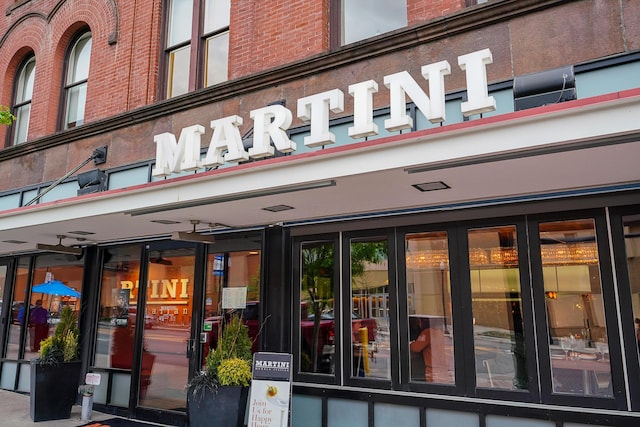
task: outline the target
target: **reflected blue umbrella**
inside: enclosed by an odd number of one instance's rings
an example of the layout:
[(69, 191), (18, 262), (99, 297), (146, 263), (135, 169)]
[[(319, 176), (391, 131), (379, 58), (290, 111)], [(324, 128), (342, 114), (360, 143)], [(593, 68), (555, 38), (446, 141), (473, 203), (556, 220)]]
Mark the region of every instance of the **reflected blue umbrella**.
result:
[(74, 289), (67, 286), (60, 281), (56, 280), (51, 281), (34, 286), (32, 290), (33, 293), (40, 293), (61, 296), (80, 297), (81, 293)]

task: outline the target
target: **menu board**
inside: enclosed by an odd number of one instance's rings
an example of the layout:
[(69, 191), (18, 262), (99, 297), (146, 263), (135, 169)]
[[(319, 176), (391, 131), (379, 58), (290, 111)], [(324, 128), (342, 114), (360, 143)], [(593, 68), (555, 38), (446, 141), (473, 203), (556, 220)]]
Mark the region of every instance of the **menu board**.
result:
[(231, 287), (227, 288), (222, 288), (222, 309), (245, 309), (246, 305), (247, 287)]
[(292, 371), (292, 355), (283, 353), (269, 353), (263, 352), (254, 354), (253, 369), (253, 378), (251, 388), (250, 404), (248, 423), (248, 427), (287, 427), (289, 423)]

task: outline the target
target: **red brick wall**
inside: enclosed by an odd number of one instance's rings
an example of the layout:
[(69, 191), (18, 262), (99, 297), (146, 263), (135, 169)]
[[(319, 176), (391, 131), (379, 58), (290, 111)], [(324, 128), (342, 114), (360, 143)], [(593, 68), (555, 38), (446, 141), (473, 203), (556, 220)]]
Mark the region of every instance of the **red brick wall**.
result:
[[(29, 141), (56, 132), (62, 104), (61, 92), (65, 56), (71, 39), (83, 25), (91, 29), (93, 41), (85, 118), (86, 123), (156, 102), (157, 98), (159, 71), (162, 12), (163, 0), (128, 1), (100, 0), (44, 0), (39, 2), (9, 3), (0, 18), (0, 34), (4, 35), (0, 60), (0, 73), (7, 76), (0, 87), (0, 104), (10, 105), (16, 68), (30, 50), (36, 54), (36, 75), (29, 133)], [(306, 0), (233, 0), (231, 13), (229, 73), (231, 79), (251, 74), (309, 57), (327, 51), (329, 47), (329, 8), (339, 3), (331, 0), (310, 1)], [(410, 25), (450, 13), (463, 7), (464, 0), (408, 0), (408, 13)], [(6, 129), (0, 128), (0, 146), (4, 145)]]
[(229, 74), (231, 79), (243, 76), (308, 57), (326, 51), (329, 45), (329, 0), (312, 1), (306, 0), (265, 0), (261, 1), (245, 0), (233, 0), (231, 8)]
[[(27, 2), (0, 15), (0, 35), (4, 36), (0, 48), (0, 73), (6, 77), (0, 87), (0, 104), (11, 105), (14, 79), (17, 67), (30, 51), (36, 54), (36, 73), (28, 139), (32, 140), (56, 132), (59, 115), (63, 102), (61, 96), (65, 56), (71, 40), (82, 27), (89, 27), (92, 33), (92, 49), (85, 118), (86, 123), (155, 102), (156, 98), (158, 59), (160, 32), (161, 0), (134, 1), (116, 2), (112, 0), (48, 0), (35, 2)], [(0, 147), (5, 145), (7, 129), (0, 128)]]
[(407, 10), (408, 24), (409, 26), (453, 13), (465, 8), (465, 0), (407, 0)]

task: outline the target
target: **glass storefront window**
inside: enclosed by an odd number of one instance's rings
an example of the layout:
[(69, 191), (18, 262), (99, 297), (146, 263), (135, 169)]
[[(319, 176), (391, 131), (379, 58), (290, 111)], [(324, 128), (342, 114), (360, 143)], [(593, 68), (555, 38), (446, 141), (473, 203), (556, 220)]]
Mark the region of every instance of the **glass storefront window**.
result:
[(632, 301), (631, 301), (633, 313), (637, 349), (636, 353), (640, 358), (640, 218), (636, 216), (624, 218), (625, 248), (631, 294)]
[(138, 293), (141, 247), (136, 245), (110, 248), (105, 252), (105, 258), (100, 296), (96, 345), (94, 366), (101, 368), (108, 368), (131, 369), (133, 358), (136, 314), (135, 310), (131, 310), (131, 306), (138, 298)]
[(334, 276), (334, 242), (309, 242), (302, 244), (301, 252), (300, 289), (300, 315), (298, 332), (300, 345), (299, 351), (300, 357), (299, 366), (301, 372), (331, 374), (335, 372), (335, 357)]
[(389, 318), (387, 310), (380, 307), (388, 307), (389, 292), (388, 245), (386, 240), (352, 240), (350, 244), (350, 288), (351, 304), (350, 308), (351, 328), (350, 341), (352, 368), (351, 373), (352, 377), (361, 377), (381, 379), (391, 379), (391, 355), (389, 333)]
[(144, 306), (138, 297), (135, 302), (130, 302), (130, 310), (134, 307), (147, 318), (151, 316), (155, 324), (149, 325), (145, 322), (143, 333), (138, 400), (139, 405), (160, 409), (179, 410), (186, 405), (186, 392), (185, 385), (189, 377), (190, 360), (193, 354), (193, 344), (191, 331), (193, 299), (195, 276), (195, 250), (193, 246), (173, 247), (150, 249), (147, 267), (148, 277), (145, 295), (146, 299)]
[(414, 382), (448, 384), (454, 384), (453, 324), (451, 314), (451, 285), (450, 281), (448, 244), (446, 232), (408, 234), (405, 239), (408, 317), (410, 372), (410, 379)]
[[(29, 341), (30, 345), (26, 347), (25, 354), (26, 359), (34, 358), (40, 347), (40, 342), (53, 333), (62, 311), (66, 307), (70, 307), (78, 320), (80, 314), (82, 282), (85, 261), (60, 254), (37, 255), (33, 277), (33, 284), (30, 302), (29, 323)], [(61, 286), (56, 291), (36, 292), (38, 285), (53, 281), (61, 282)]]
[[(27, 315), (28, 307), (24, 306), (27, 299), (27, 287), (29, 271), (29, 267), (30, 257), (22, 257), (18, 259), (16, 274), (13, 286), (13, 298), (11, 304), (11, 323), (9, 329), (9, 335), (7, 339), (5, 358), (16, 360), (20, 358), (20, 344), (21, 330), (25, 325), (24, 319)], [(30, 338), (28, 337), (26, 349), (34, 358), (36, 356), (31, 351)]]
[(202, 370), (206, 368), (206, 357), (210, 350), (215, 349), (223, 323), (224, 315), (230, 311), (223, 309), (223, 293), (225, 288), (231, 288), (246, 292), (246, 307), (242, 312), (242, 319), (248, 328), (250, 337), (253, 341), (252, 352), (258, 351), (258, 337), (261, 327), (259, 314), (260, 304), (260, 273), (261, 253), (259, 249), (228, 252), (216, 252), (208, 254), (207, 261), (207, 269), (204, 300), (204, 311), (203, 332), (207, 334), (207, 341), (203, 346)]
[(613, 397), (607, 334), (594, 219), (577, 220), (541, 223), (539, 228), (548, 331), (550, 335), (550, 351), (553, 391), (557, 393), (588, 396)]
[(515, 390), (528, 388), (528, 384), (520, 278), (516, 226), (505, 226), (468, 230), (469, 256), (472, 302), (474, 347), (477, 387), (483, 388)]

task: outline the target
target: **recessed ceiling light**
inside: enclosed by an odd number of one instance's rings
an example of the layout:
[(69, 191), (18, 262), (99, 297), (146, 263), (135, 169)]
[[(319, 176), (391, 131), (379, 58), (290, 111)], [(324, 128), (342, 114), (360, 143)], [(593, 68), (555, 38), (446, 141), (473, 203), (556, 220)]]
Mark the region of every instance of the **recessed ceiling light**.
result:
[(151, 220), (150, 222), (161, 224), (165, 225), (176, 224), (180, 223), (180, 221), (157, 219), (159, 220)]
[(424, 192), (431, 191), (447, 189), (451, 188), (448, 185), (441, 181), (435, 181), (437, 182), (433, 182), (418, 184), (413, 184), (412, 186), (420, 191)]
[(18, 244), (23, 244), (28, 243), (28, 242), (16, 240), (4, 240), (3, 243)]
[(92, 232), (84, 231), (79, 230), (81, 231), (72, 231), (68, 232), (68, 234), (83, 235), (81, 236), (88, 235), (92, 235), (96, 233)]
[(294, 207), (286, 205), (276, 205), (272, 206), (263, 208), (261, 209), (264, 210), (272, 212), (278, 212), (295, 209)]

